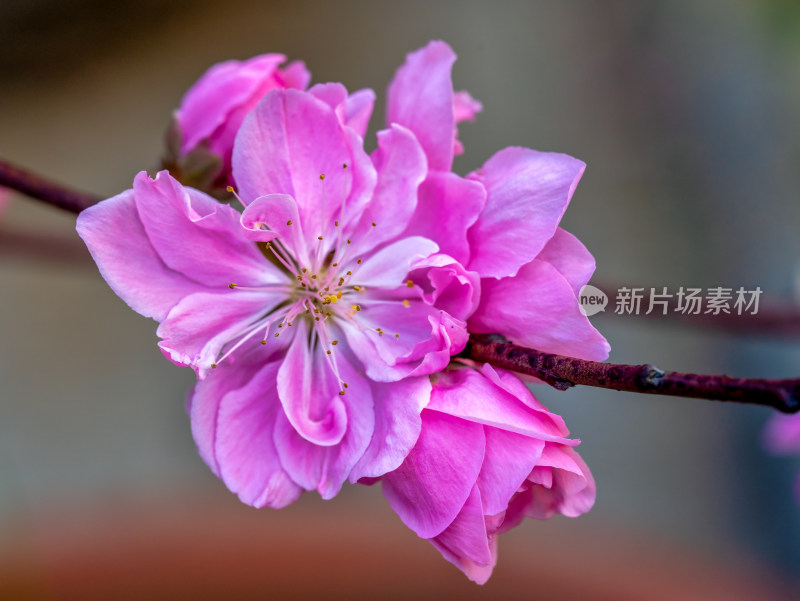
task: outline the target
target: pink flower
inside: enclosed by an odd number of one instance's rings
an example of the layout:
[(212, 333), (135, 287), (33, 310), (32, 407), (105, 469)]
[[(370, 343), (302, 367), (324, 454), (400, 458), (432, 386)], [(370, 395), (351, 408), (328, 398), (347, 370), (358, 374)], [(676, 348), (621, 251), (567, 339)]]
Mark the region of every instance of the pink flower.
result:
[(221, 178), (225, 184), (230, 183), (231, 156), (235, 137), (245, 117), (270, 90), (291, 88), (304, 89), (308, 86), (311, 76), (302, 61), (294, 61), (284, 68), (278, 68), (287, 58), (281, 54), (265, 54), (243, 61), (231, 60), (214, 65), (187, 91), (175, 116), (180, 136), (180, 156), (184, 159), (193, 151), (203, 148), (221, 159)]
[(459, 117), (473, 116), (477, 108), (463, 93), (454, 94), (450, 73), (456, 56), (445, 42), (435, 41), (409, 55), (388, 88), (387, 122), (408, 128), (420, 142), (428, 160), (429, 171), (419, 190), (419, 201), (407, 231), (434, 240), (442, 251), (479, 279), (480, 302), (468, 320), (470, 333), (501, 333), (519, 344), (545, 351), (600, 361), (608, 357), (609, 345), (579, 310), (577, 292), (588, 282), (595, 269), (595, 260), (579, 240), (558, 226), (585, 168), (585, 163), (566, 155), (512, 147), (497, 152), (482, 168), (464, 178), (451, 172)]
[[(765, 448), (772, 453), (778, 455), (790, 455), (800, 453), (800, 415), (784, 415), (780, 414), (772, 417), (767, 423), (763, 433), (763, 440)], [(795, 484), (795, 497), (800, 504), (800, 475), (798, 475)]]
[[(419, 434), (421, 409), (429, 399), (429, 374), (442, 370), (467, 343), (465, 321), (436, 306), (437, 294), (428, 294), (408, 276), (424, 280), (429, 269), (460, 271), (438, 255), (435, 242), (403, 232), (417, 202), (416, 190), (426, 171), (425, 157), (414, 136), (398, 125), (381, 132), (372, 158), (364, 153), (360, 132), (347, 123), (367, 124), (342, 85), (328, 84), (308, 91), (274, 90), (244, 119), (233, 153), (233, 170), (245, 208), (243, 214), (177, 182), (164, 171), (153, 180), (141, 172), (132, 188), (81, 213), (77, 227), (109, 285), (135, 310), (159, 321), (160, 350), (174, 363), (194, 367), (199, 379), (190, 404), (193, 432), (201, 454), (216, 474), (246, 503), (279, 507), (293, 501), (302, 490), (318, 490), (325, 499), (334, 496), (345, 481), (378, 476), (399, 466)], [(465, 304), (449, 294), (446, 300), (458, 308)]]
[(416, 445), (400, 467), (382, 478), (383, 492), (404, 523), (421, 537), (429, 540), (443, 556), (479, 585), (487, 581), (497, 560), (497, 536), (520, 523), (524, 517), (547, 519), (559, 513), (573, 518), (589, 510), (595, 501), (595, 483), (587, 467), (572, 447), (580, 441), (567, 439), (568, 432), (561, 418), (547, 411), (515, 375), (484, 365), (480, 370), (465, 368), (447, 370), (434, 376), (430, 403), (422, 412), (422, 429)]

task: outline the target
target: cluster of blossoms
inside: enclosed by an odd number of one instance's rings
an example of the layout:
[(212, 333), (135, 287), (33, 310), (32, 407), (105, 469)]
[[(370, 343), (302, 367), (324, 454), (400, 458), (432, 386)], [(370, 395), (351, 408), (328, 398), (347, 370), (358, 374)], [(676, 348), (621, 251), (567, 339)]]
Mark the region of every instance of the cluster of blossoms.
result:
[(461, 150), (456, 125), (473, 117), (482, 107), (465, 92), (454, 93), (450, 73), (456, 56), (444, 42), (433, 42), (408, 56), (388, 88), (387, 127), (377, 133), (377, 150), (368, 155), (362, 146), (375, 97), (369, 89), (350, 94), (339, 82), (307, 86), (310, 78), (301, 62), (279, 70), (283, 56), (272, 55), (214, 66), (186, 95), (176, 117), (181, 136), (178, 163), (200, 146), (218, 155), (222, 169), (214, 175), (229, 185), (242, 211), (178, 182), (169, 172), (136, 175), (132, 188), (81, 213), (77, 227), (109, 285), (132, 309), (159, 322), (160, 348), (168, 360), (195, 369), (198, 380), (189, 402), (192, 430), (203, 460), (245, 504), (283, 508), (311, 489), (329, 500), (347, 483), (380, 484), (400, 519), (476, 582), (486, 582), (496, 562), (496, 536), (527, 517), (577, 516), (593, 506), (596, 486), (561, 418), (545, 409), (516, 375), (459, 357), (472, 333), (497, 333), (540, 350), (597, 360), (606, 359), (609, 345), (580, 311), (576, 295), (594, 271), (594, 260), (582, 243), (557, 226), (586, 166), (572, 157), (515, 147), (503, 149), (467, 178), (451, 172), (453, 155)]

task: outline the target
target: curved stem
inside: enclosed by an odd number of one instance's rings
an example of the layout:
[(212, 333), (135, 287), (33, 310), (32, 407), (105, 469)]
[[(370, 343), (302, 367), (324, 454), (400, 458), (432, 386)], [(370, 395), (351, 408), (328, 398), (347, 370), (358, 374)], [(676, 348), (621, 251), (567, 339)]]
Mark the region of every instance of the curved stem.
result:
[(73, 190), (14, 165), (0, 158), (0, 187), (4, 187), (18, 191), (30, 197), (75, 214), (79, 213), (84, 209), (95, 204), (102, 199), (93, 195)]
[(698, 398), (709, 400), (738, 402), (747, 404), (772, 407), (784, 413), (800, 413), (800, 379), (789, 379), (777, 380), (734, 378), (722, 375), (703, 375), (664, 371), (650, 364), (638, 365), (626, 365), (596, 362), (543, 352), (515, 345), (501, 336), (493, 335), (483, 336), (473, 335), (461, 356), (498, 367), (535, 377), (559, 390), (565, 390), (576, 385), (584, 385), (630, 392)]

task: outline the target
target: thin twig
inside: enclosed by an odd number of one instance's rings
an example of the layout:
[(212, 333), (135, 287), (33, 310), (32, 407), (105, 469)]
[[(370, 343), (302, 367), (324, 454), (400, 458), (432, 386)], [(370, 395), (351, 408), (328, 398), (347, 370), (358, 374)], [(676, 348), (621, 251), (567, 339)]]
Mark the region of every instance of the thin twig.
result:
[(28, 196), (64, 210), (77, 214), (100, 201), (101, 199), (93, 195), (73, 190), (14, 165), (0, 158), (0, 186), (15, 190)]
[(480, 336), (473, 335), (462, 356), (476, 361), (489, 363), (498, 367), (535, 377), (559, 390), (565, 390), (577, 384), (630, 392), (698, 398), (719, 401), (730, 401), (754, 405), (772, 407), (784, 413), (796, 413), (800, 411), (800, 379), (788, 379), (778, 380), (734, 378), (722, 375), (703, 375), (664, 371), (650, 364), (630, 365), (604, 363), (547, 353), (515, 345), (498, 335)]

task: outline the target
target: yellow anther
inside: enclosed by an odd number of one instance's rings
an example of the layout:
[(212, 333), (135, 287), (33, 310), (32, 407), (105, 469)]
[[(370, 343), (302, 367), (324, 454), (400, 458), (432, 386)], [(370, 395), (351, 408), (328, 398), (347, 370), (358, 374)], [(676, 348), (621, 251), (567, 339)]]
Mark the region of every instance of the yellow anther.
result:
[(279, 323), (281, 324), (278, 324), (278, 328), (282, 328), (283, 327), (283, 323)]
[(316, 322), (320, 321), (320, 318), (319, 317), (315, 317), (315, 321), (318, 321)]
[(376, 227), (377, 223), (376, 225), (376, 222), (372, 221), (374, 222), (371, 222), (372, 227)]
[(343, 390), (338, 393), (340, 396), (344, 396), (345, 395), (345, 391)]
[(337, 267), (338, 265), (338, 263), (332, 263), (332, 267)]
[(287, 226), (291, 226), (292, 224), (292, 220), (288, 220), (286, 224)]
[(313, 279), (317, 279), (317, 275), (315, 274), (314, 274), (310, 277)]
[(396, 332), (395, 337), (398, 338), (400, 337), (399, 333), (397, 333)]
[(407, 279), (406, 284), (408, 288), (413, 288), (413, 284), (414, 285), (412, 280), (408, 280)]
[(229, 286), (230, 289), (233, 289), (237, 287), (237, 284), (235, 283), (230, 283)]
[(274, 337), (277, 337), (275, 338), (279, 337), (279, 333), (276, 332), (274, 335)]
[(405, 298), (402, 302), (403, 306), (408, 308), (409, 306), (410, 308), (410, 301), (406, 299)]
[(324, 180), (325, 178), (325, 174), (320, 174), (319, 178), (320, 180)]
[(260, 341), (262, 345), (266, 345), (267, 343), (267, 341), (266, 340), (262, 340)]
[(342, 297), (342, 293), (343, 292), (339, 291), (338, 290), (336, 295), (337, 299), (340, 299)]
[(230, 193), (234, 192), (234, 188), (232, 186), (228, 185), (226, 189), (229, 193)]
[(303, 282), (301, 282), (301, 287), (304, 287), (305, 289), (306, 285), (304, 282)]
[(361, 287), (357, 285), (353, 287), (355, 291), (360, 291), (361, 289)]
[(349, 388), (349, 384), (347, 382), (343, 382), (343, 386), (345, 389)]
[(319, 235), (321, 236), (318, 236), (318, 240), (322, 241), (323, 240), (323, 236)]
[(343, 163), (342, 167), (345, 169), (346, 169), (348, 165), (346, 164), (348, 163)]
[(330, 354), (329, 355), (331, 354), (331, 350), (326, 350), (326, 354)]
[(335, 346), (336, 345), (337, 345), (339, 341), (337, 340), (333, 340), (332, 339), (331, 344)]
[(363, 263), (362, 262), (362, 260), (361, 259), (357, 259), (356, 263), (359, 264)]
[(338, 285), (341, 286), (344, 282), (344, 278), (342, 277), (340, 277), (339, 280)]
[(302, 268), (302, 273), (307, 273), (307, 268)]
[(337, 221), (336, 219), (334, 223), (335, 227), (338, 227), (339, 225), (338, 219)]
[(349, 240), (346, 240), (347, 245), (348, 244), (351, 244), (351, 240), (347, 239)]
[(331, 295), (329, 298), (332, 303), (337, 303), (339, 299), (339, 297), (335, 295)]
[(350, 276), (351, 274), (352, 276), (352, 271), (349, 271), (349, 269), (346, 273), (346, 275)]
[(329, 317), (333, 316), (332, 315), (332, 312), (329, 311), (325, 314)]
[(288, 322), (287, 326), (288, 325), (290, 327), (292, 326), (292, 322)]
[(212, 363), (210, 367), (213, 369), (217, 368), (218, 365), (216, 363)]

